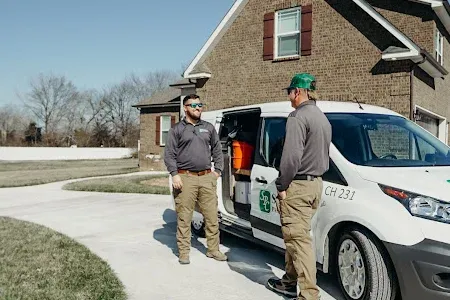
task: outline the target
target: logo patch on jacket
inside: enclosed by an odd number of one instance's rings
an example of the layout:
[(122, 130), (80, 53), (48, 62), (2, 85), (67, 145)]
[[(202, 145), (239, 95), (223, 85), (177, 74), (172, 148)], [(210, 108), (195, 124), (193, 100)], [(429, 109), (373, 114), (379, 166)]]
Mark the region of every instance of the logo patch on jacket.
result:
[(200, 130), (199, 128), (200, 133), (208, 132), (210, 132), (206, 129), (201, 128)]

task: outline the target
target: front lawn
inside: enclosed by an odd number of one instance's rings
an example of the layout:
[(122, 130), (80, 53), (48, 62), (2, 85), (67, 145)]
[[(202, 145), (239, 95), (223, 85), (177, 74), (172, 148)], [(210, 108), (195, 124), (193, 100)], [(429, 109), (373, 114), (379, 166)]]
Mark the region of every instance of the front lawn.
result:
[(117, 300), (127, 299), (124, 287), (106, 262), (91, 252), (84, 246), (65, 236), (40, 225), (4, 217), (0, 217), (0, 300), (25, 299), (35, 300), (88, 299)]
[(12, 162), (0, 162), (0, 188), (5, 187), (29, 186), (86, 177), (123, 174), (139, 171), (137, 159), (112, 159), (110, 160), (86, 160), (64, 161), (34, 161)]
[(97, 192), (118, 193), (131, 193), (154, 194), (170, 195), (168, 176), (166, 175), (146, 175), (144, 176), (126, 176), (111, 178), (107, 178), (93, 179), (75, 182), (67, 184), (62, 188), (66, 190), (85, 191)]

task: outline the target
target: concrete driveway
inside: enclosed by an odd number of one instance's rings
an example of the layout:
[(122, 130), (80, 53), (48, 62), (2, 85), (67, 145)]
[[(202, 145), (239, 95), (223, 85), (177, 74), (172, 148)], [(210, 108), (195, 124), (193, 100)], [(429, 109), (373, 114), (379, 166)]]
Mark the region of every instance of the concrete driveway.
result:
[[(246, 241), (223, 234), (221, 250), (228, 254), (229, 262), (218, 262), (205, 257), (205, 239), (192, 239), (191, 265), (178, 265), (175, 237), (176, 227), (176, 218), (169, 196), (133, 194), (114, 194), (64, 191), (60, 188), (69, 181), (31, 187), (0, 189), (0, 215), (29, 221), (44, 225), (69, 236), (84, 244), (110, 264), (126, 287), (129, 299), (144, 300), (180, 300), (193, 299), (200, 300), (223, 299), (229, 300), (252, 299), (286, 299), (266, 289), (264, 285), (267, 279), (272, 276), (282, 276), (284, 260), (280, 254), (266, 250)], [(318, 273), (323, 300), (344, 299), (336, 285), (334, 278)]]

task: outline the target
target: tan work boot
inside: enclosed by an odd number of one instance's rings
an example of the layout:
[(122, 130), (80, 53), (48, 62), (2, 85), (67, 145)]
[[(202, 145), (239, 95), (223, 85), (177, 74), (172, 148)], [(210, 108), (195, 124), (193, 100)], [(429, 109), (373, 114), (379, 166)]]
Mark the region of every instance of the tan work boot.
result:
[(191, 264), (190, 263), (189, 255), (187, 254), (181, 254), (179, 257), (179, 263), (183, 265), (187, 264)]
[(212, 258), (219, 261), (227, 261), (227, 256), (219, 251), (209, 252), (209, 250), (206, 254), (207, 257)]

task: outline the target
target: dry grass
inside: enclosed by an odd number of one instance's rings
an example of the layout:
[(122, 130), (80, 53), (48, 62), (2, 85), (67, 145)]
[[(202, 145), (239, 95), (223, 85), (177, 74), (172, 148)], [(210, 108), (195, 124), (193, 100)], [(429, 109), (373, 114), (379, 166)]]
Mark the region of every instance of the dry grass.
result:
[(13, 162), (0, 162), (0, 187), (14, 187), (35, 185), (86, 177), (122, 174), (139, 171), (137, 159), (114, 159), (112, 160), (92, 160), (70, 161), (47, 161)]
[(97, 192), (118, 193), (131, 193), (154, 194), (170, 195), (168, 176), (164, 175), (147, 175), (145, 176), (127, 176), (111, 178), (104, 178), (87, 180), (66, 184), (62, 189), (68, 190)]
[(127, 298), (123, 285), (111, 269), (107, 263), (92, 253), (88, 249), (69, 238), (47, 228), (32, 223), (0, 217), (0, 300), (25, 299), (35, 300), (86, 299), (121, 300)]

